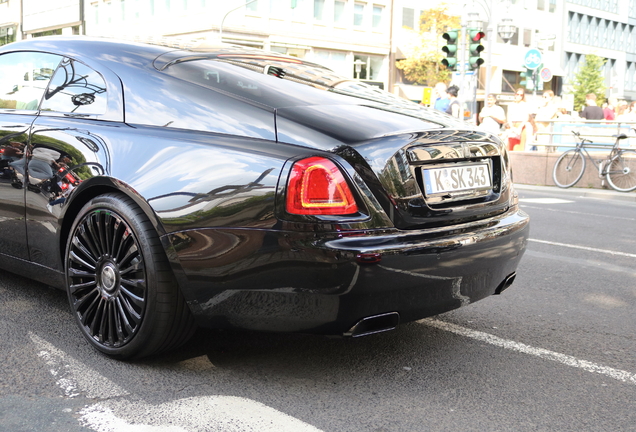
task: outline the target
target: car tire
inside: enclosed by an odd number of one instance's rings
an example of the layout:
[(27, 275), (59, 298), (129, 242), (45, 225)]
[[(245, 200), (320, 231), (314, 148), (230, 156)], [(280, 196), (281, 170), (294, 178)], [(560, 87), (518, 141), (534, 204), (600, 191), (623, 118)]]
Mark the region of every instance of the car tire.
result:
[(113, 358), (122, 359), (140, 358), (168, 350), (184, 343), (195, 331), (194, 320), (180, 291), (158, 236), (147, 215), (128, 197), (118, 192), (95, 197), (84, 206), (74, 220), (65, 249), (65, 269), (69, 302), (77, 323), (83, 335), (96, 349)]

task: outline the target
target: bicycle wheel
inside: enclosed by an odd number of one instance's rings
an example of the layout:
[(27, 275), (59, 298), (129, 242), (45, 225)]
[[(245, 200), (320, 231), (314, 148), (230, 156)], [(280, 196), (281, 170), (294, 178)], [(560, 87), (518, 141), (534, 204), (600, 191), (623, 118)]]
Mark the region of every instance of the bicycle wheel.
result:
[(556, 185), (562, 188), (567, 188), (572, 186), (580, 180), (585, 170), (586, 162), (584, 157), (579, 150), (573, 149), (565, 152), (558, 158), (554, 166), (553, 173), (553, 180)]
[(632, 150), (624, 150), (612, 158), (608, 165), (606, 178), (610, 186), (614, 189), (621, 192), (628, 192), (636, 190), (636, 151)]

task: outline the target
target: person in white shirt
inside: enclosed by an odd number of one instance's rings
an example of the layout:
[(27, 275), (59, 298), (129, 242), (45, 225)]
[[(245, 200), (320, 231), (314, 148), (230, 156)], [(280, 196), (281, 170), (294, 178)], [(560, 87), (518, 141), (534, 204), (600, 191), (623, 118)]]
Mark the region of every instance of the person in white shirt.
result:
[(502, 107), (496, 104), (496, 98), (492, 93), (487, 96), (486, 104), (479, 113), (479, 117), (480, 127), (494, 134), (499, 134), (501, 130), (501, 125), (505, 124), (506, 118), (505, 113)]

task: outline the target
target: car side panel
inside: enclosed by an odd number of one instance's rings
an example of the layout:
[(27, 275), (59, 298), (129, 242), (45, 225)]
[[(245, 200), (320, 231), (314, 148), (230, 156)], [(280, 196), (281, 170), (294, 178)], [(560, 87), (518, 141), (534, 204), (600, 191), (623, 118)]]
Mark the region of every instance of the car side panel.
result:
[(34, 119), (34, 115), (25, 115), (9, 113), (0, 113), (0, 254), (23, 259), (28, 259), (28, 251), (26, 245), (26, 229), (24, 221), (25, 179), (25, 157), (27, 153), (27, 145), (30, 128)]
[[(26, 205), (28, 239), (31, 256), (34, 262), (61, 271), (60, 246), (63, 241), (61, 229), (62, 223), (70, 204), (90, 188), (109, 184), (130, 195), (146, 208), (160, 235), (198, 227), (218, 227), (271, 228), (277, 223), (274, 214), (276, 188), (282, 165), (298, 150), (273, 142), (205, 133), (182, 131), (80, 119), (64, 119), (42, 115), (36, 120), (31, 140), (31, 150), (38, 155), (37, 166), (28, 178)], [(77, 184), (61, 191), (58, 171), (63, 167), (64, 173), (72, 172)], [(45, 156), (50, 158), (43, 164)]]

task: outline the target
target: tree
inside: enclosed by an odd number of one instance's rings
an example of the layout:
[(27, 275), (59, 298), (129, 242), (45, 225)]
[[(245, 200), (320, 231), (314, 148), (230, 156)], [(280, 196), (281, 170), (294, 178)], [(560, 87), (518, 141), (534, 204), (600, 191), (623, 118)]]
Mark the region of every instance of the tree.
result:
[(582, 109), (585, 105), (585, 96), (593, 92), (597, 97), (597, 103), (600, 107), (604, 101), (606, 88), (603, 73), (603, 69), (606, 59), (594, 54), (589, 54), (585, 56), (585, 62), (575, 76), (573, 85), (574, 91), (574, 106), (576, 110)]
[(405, 49), (407, 53), (407, 59), (396, 61), (396, 67), (404, 72), (405, 78), (417, 84), (432, 86), (441, 81), (448, 82), (452, 73), (441, 64), (441, 60), (445, 57), (441, 50), (444, 43), (441, 35), (448, 30), (460, 27), (460, 17), (450, 15), (446, 4), (442, 3), (437, 7), (424, 11), (420, 17), (420, 27), (418, 32), (413, 32), (411, 42)]

